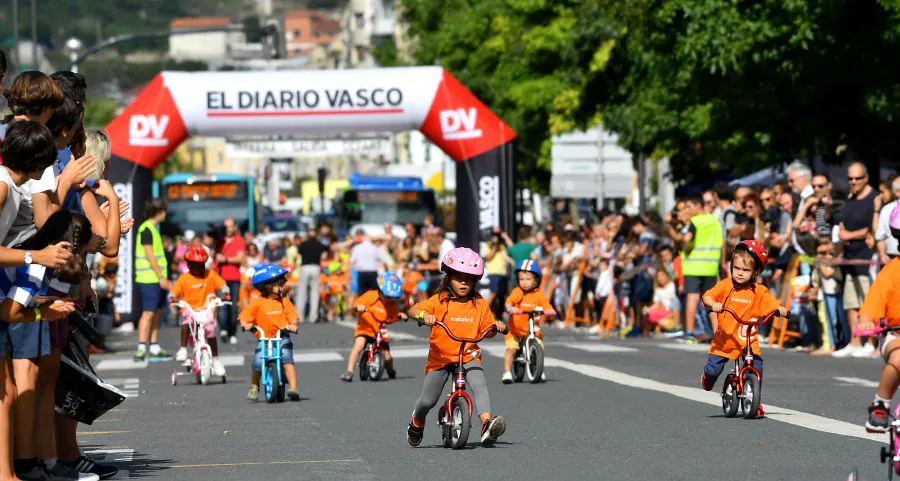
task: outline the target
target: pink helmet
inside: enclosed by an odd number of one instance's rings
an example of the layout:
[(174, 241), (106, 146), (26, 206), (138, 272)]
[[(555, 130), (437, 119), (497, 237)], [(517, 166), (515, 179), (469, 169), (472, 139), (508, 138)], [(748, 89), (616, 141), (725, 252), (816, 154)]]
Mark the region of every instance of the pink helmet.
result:
[(900, 202), (898, 202), (893, 209), (890, 214), (889, 221), (889, 227), (892, 229), (900, 229)]
[(441, 266), (441, 270), (447, 273), (451, 271), (482, 277), (484, 273), (484, 263), (481, 257), (474, 251), (468, 248), (462, 247), (458, 247), (449, 251), (442, 260)]

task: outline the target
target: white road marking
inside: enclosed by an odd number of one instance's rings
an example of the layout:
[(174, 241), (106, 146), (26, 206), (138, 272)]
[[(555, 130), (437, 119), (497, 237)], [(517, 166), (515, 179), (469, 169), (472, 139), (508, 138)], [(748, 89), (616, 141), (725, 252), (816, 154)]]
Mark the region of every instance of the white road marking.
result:
[(127, 370), (142, 369), (147, 367), (149, 361), (136, 361), (131, 358), (113, 358), (111, 359), (104, 359), (98, 362), (94, 370), (98, 371)]
[(219, 359), (223, 366), (243, 366), (245, 361), (245, 356), (241, 354), (232, 354), (228, 355), (220, 355)]
[(337, 351), (324, 351), (322, 352), (314, 352), (302, 353), (294, 352), (294, 363), (310, 363), (319, 362), (342, 361), (343, 357)]
[(637, 352), (638, 349), (630, 347), (617, 345), (598, 343), (562, 343), (561, 346), (584, 351), (596, 353), (614, 353)]
[(709, 346), (705, 344), (673, 344), (667, 343), (665, 344), (658, 344), (658, 347), (667, 349), (694, 352), (708, 352)]
[(834, 379), (843, 383), (862, 386), (872, 388), (877, 388), (880, 384), (877, 382), (855, 377), (835, 377)]
[[(713, 392), (706, 392), (701, 389), (665, 383), (645, 378), (634, 376), (598, 366), (574, 363), (559, 359), (546, 357), (544, 361), (545, 366), (566, 369), (590, 377), (626, 386), (665, 393), (689, 400), (720, 407), (721, 403), (720, 394)], [(887, 443), (887, 435), (867, 433), (862, 426), (811, 414), (772, 405), (764, 402), (768, 418), (789, 424), (826, 433), (870, 440), (883, 443)]]
[(139, 378), (109, 378), (107, 379), (103, 379), (104, 382), (113, 386), (124, 392), (125, 395), (130, 398), (138, 397), (140, 393), (140, 382)]
[(403, 346), (405, 347), (391, 347), (391, 354), (395, 359), (410, 358), (427, 358), (429, 353), (429, 348), (427, 347)]
[[(134, 449), (101, 449), (99, 450), (91, 450), (84, 453), (94, 461), (103, 464), (111, 464), (133, 462)], [(117, 474), (111, 479), (126, 479), (130, 478), (130, 470), (120, 468)]]
[[(388, 327), (388, 338), (391, 340), (425, 340), (425, 338), (401, 332), (393, 331)], [(336, 324), (348, 328), (355, 329), (357, 325), (355, 321), (337, 321)]]

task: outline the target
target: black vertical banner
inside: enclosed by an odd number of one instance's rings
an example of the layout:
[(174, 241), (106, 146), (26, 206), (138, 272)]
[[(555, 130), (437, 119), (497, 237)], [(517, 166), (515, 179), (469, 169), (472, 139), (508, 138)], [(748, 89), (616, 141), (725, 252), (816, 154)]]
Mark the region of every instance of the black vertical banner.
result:
[(144, 220), (144, 206), (147, 200), (151, 198), (152, 192), (152, 171), (144, 167), (139, 166), (121, 157), (112, 155), (107, 172), (120, 200), (129, 202), (131, 209), (130, 216), (135, 218), (135, 224), (129, 233), (121, 239), (118, 262), (119, 266), (116, 285), (114, 301), (117, 309), (124, 320), (136, 320), (141, 313), (140, 296), (134, 281), (134, 256), (137, 239), (137, 231), (139, 226)]
[(498, 226), (511, 236), (515, 235), (514, 139), (479, 155), (458, 164), (456, 170), (456, 216), (457, 246), (471, 248), (478, 251), (482, 240), (486, 240), (493, 227)]

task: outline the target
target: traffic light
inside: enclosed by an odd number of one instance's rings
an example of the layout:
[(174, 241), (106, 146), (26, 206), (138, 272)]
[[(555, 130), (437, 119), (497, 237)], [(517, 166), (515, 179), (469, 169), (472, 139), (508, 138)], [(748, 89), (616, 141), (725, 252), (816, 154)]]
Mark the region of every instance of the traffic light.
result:
[(282, 27), (277, 20), (271, 19), (266, 22), (260, 29), (260, 39), (263, 46), (263, 52), (264, 58), (271, 59), (281, 59), (286, 57), (285, 40)]

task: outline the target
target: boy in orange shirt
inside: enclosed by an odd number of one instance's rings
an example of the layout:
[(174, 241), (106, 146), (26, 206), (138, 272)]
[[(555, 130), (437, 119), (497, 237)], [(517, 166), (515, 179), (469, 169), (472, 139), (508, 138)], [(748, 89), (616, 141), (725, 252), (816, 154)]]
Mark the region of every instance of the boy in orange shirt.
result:
[[(859, 330), (871, 330), (879, 320), (885, 319), (888, 326), (900, 326), (900, 259), (895, 258), (882, 268), (868, 292), (859, 313)], [(868, 432), (886, 432), (890, 425), (889, 411), (891, 402), (900, 384), (900, 343), (896, 342), (900, 334), (888, 331), (880, 341), (880, 351), (885, 364), (882, 370), (877, 390), (873, 401), (868, 408), (868, 418), (865, 426)], [(900, 205), (892, 210), (889, 220), (890, 234), (900, 240)]]
[[(476, 287), (484, 272), (484, 262), (478, 254), (467, 248), (454, 248), (447, 253), (441, 263), (441, 268), (445, 275), (435, 295), (410, 308), (409, 315), (418, 318), (427, 326), (432, 327), (440, 320), (458, 337), (472, 338), (491, 326), (495, 326), (498, 332), (506, 334), (509, 328), (501, 321), (496, 321), (489, 305), (476, 291)], [(444, 330), (431, 328), (429, 341), (429, 352), (423, 389), (416, 403), (407, 432), (408, 443), (414, 447), (420, 445), (424, 432), (424, 424), (427, 413), (437, 404), (447, 380), (454, 371), (458, 358), (460, 343), (450, 338)], [(474, 403), (482, 423), (481, 438), (482, 445), (492, 445), (507, 427), (502, 416), (492, 416), (486, 378), (480, 362), (480, 348), (475, 344), (468, 344), (464, 359), (468, 384), (474, 397)]]
[[(507, 311), (510, 315), (509, 320), (509, 332), (505, 337), (506, 351), (504, 361), (504, 372), (501, 380), (503, 384), (512, 384), (514, 380), (511, 372), (513, 361), (521, 340), (529, 335), (529, 314), (537, 308), (542, 308), (545, 316), (555, 316), (556, 312), (544, 293), (539, 290), (542, 272), (537, 262), (527, 259), (520, 263), (516, 271), (518, 286), (513, 289), (506, 301)], [(540, 344), (543, 348), (542, 334), (539, 326), (535, 326), (536, 335)], [(546, 379), (546, 375), (542, 373), (542, 380)]]
[[(402, 285), (398, 276), (392, 272), (385, 272), (378, 279), (378, 289), (367, 291), (357, 299), (353, 307), (353, 313), (359, 315), (357, 326), (354, 333), (355, 339), (348, 359), (347, 370), (340, 379), (346, 382), (352, 382), (354, 368), (367, 342), (373, 342), (382, 325), (394, 322), (399, 318), (406, 321), (407, 315), (399, 312), (398, 300), (402, 295)], [(393, 359), (390, 353), (390, 346), (386, 341), (381, 344), (385, 348), (384, 357), (386, 370), (390, 379), (396, 379), (396, 372), (393, 367)]]
[[(256, 269), (253, 278), (253, 285), (261, 293), (260, 297), (252, 301), (240, 314), (238, 319), (243, 329), (248, 330), (254, 326), (261, 328), (266, 339), (276, 337), (281, 330), (296, 333), (298, 329), (299, 315), (290, 300), (283, 296), (283, 289), (287, 281), (286, 277), (289, 271), (277, 265), (271, 264), (260, 264)], [(297, 388), (297, 379), (293, 356), (293, 345), (289, 337), (281, 344), (281, 358), (285, 375), (289, 386), (287, 397), (292, 401), (299, 401), (300, 397)], [(261, 377), (261, 352), (259, 343), (257, 343), (252, 364), (251, 385), (247, 398), (252, 401), (256, 401), (259, 393), (259, 384)], [(261, 338), (260, 332), (254, 331), (256, 338)]]
[[(181, 275), (176, 282), (171, 291), (170, 296), (174, 301), (182, 300), (188, 303), (193, 310), (205, 309), (207, 299), (210, 295), (225, 296), (229, 295), (229, 290), (224, 279), (215, 272), (206, 269), (206, 263), (209, 257), (205, 249), (199, 245), (193, 245), (183, 254), (188, 267), (188, 272)], [(215, 311), (209, 313), (212, 317), (203, 327), (209, 345), (213, 356), (212, 367), (213, 376), (225, 376), (226, 372), (218, 357), (217, 339), (215, 335)], [(176, 354), (175, 361), (190, 363), (186, 347), (190, 333), (190, 325), (183, 322), (181, 330), (181, 342), (180, 347)]]
[[(710, 391), (723, 371), (728, 361), (740, 358), (742, 350), (745, 346), (749, 327), (741, 324), (729, 313), (723, 313), (723, 307), (728, 307), (744, 320), (754, 319), (768, 314), (777, 309), (783, 317), (788, 311), (769, 291), (765, 286), (756, 282), (758, 275), (767, 262), (768, 256), (764, 246), (754, 240), (746, 240), (737, 245), (731, 259), (731, 278), (722, 279), (711, 289), (706, 292), (702, 299), (705, 306), (717, 315), (717, 328), (701, 378), (701, 384), (704, 390)], [(751, 349), (754, 355), (753, 366), (763, 375), (763, 362), (760, 351), (757, 333), (754, 329), (751, 340)], [(765, 412), (760, 404), (757, 416), (764, 416)]]

